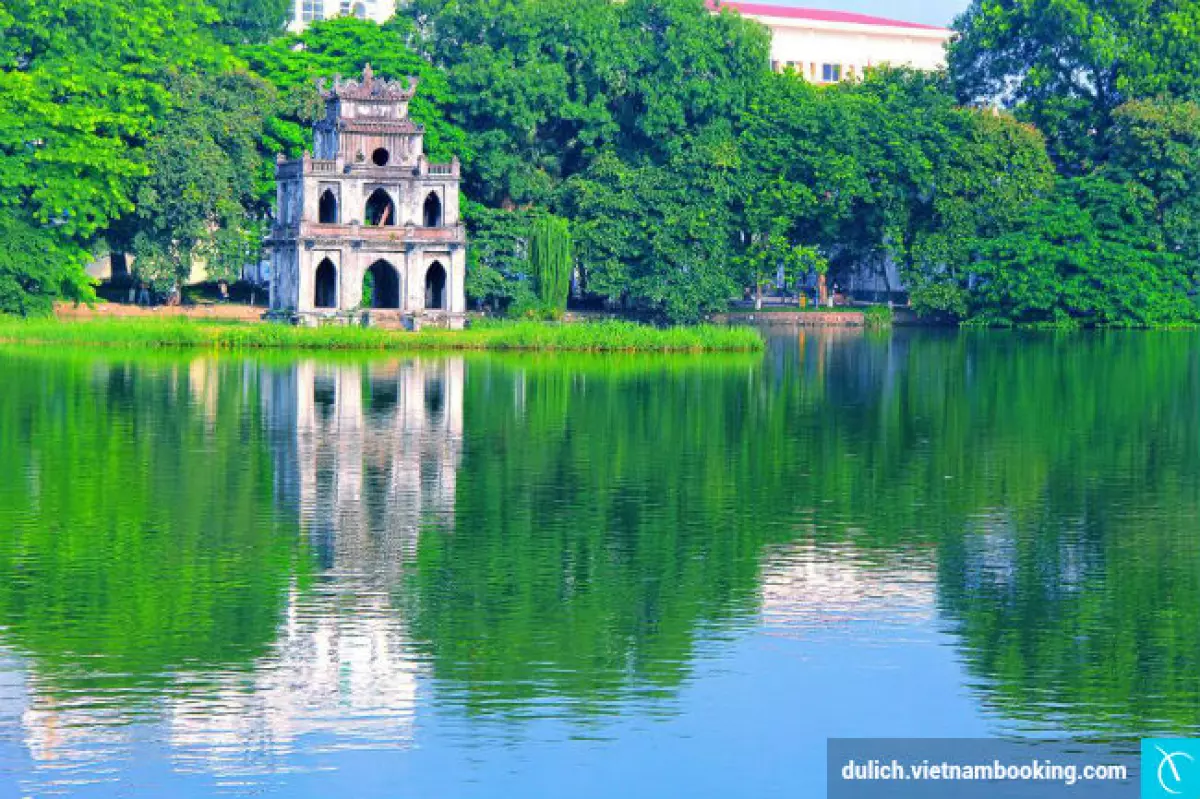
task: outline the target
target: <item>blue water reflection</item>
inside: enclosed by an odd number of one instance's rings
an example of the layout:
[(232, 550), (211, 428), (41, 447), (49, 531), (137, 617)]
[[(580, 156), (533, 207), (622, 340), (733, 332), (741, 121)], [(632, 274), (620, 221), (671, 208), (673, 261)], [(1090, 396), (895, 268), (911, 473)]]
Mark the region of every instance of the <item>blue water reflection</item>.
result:
[(1153, 731), (1200, 733), (1198, 610), (1200, 606), (1200, 374), (1196, 336), (1036, 338), (797, 332), (773, 339), (765, 358), (577, 358), (273, 359), (47, 353), (1, 354), (0, 469), (0, 796), (313, 796), (403, 797), (824, 795), (824, 740), (835, 737), (1032, 735), (1134, 737)]

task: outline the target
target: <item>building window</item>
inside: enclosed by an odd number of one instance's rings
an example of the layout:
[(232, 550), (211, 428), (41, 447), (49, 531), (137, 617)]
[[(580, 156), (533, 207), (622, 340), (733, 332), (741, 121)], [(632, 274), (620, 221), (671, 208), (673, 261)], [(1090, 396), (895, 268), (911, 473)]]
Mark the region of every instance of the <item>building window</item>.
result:
[(440, 227), (442, 224), (442, 206), (439, 198), (436, 192), (430, 192), (424, 203), (423, 210), (423, 220), (426, 227)]
[(301, 19), (305, 22), (310, 22), (323, 19), (323, 0), (302, 0), (301, 13)]
[(332, 189), (325, 189), (319, 199), (318, 211), (320, 224), (338, 224), (338, 216), (337, 199)]
[(367, 4), (363, 2), (353, 2), (353, 0), (340, 0), (339, 7), (339, 14), (342, 16), (352, 16), (361, 19), (365, 19), (368, 17)]
[(842, 76), (842, 68), (840, 64), (822, 64), (822, 82), (831, 83), (840, 81)]

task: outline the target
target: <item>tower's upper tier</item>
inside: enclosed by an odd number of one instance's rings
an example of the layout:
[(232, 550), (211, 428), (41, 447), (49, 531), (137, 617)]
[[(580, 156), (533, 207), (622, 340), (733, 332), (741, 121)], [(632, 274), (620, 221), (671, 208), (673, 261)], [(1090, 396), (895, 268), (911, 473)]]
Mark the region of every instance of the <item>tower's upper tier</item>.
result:
[(374, 164), (381, 167), (415, 164), (423, 153), (423, 127), (412, 122), (408, 115), (408, 105), (415, 93), (418, 80), (409, 76), (405, 82), (376, 78), (367, 63), (360, 81), (344, 79), (337, 75), (328, 87), (324, 80), (318, 81), (318, 88), (326, 104), (326, 116), (314, 125), (314, 155), (319, 159), (336, 159), (340, 154), (347, 164)]

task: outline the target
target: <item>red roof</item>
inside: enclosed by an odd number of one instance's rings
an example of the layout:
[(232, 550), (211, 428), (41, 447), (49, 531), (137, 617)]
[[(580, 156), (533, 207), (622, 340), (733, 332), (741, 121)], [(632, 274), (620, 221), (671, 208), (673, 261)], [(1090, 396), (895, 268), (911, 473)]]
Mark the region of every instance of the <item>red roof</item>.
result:
[[(747, 15), (829, 22), (893, 27), (926, 30), (945, 30), (936, 26), (900, 21), (850, 12), (814, 9), (757, 3), (735, 2), (720, 2), (718, 7), (731, 9)], [(709, 7), (717, 9), (718, 3), (714, 0), (709, 0)]]

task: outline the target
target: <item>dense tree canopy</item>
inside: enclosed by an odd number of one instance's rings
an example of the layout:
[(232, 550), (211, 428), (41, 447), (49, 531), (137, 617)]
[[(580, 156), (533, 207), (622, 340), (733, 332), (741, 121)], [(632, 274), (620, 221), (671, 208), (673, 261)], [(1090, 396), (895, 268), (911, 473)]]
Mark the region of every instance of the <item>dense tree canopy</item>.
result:
[(1188, 299), (1189, 278), (1181, 256), (1165, 248), (1160, 229), (1154, 222), (1154, 199), (1147, 190), (1133, 183), (1118, 183), (1095, 175), (1062, 182), (1055, 193), (1030, 203), (1019, 212), (1010, 231), (985, 241), (973, 269), (979, 283), (966, 302), (982, 321), (1011, 321), (1054, 322), (1076, 319), (1098, 323), (1156, 325), (1185, 321), (1194, 310)]
[(174, 110), (145, 147), (150, 173), (138, 183), (135, 210), (113, 237), (115, 244), (123, 231), (129, 236), (123, 247), (136, 255), (138, 274), (165, 290), (186, 279), (201, 262), (212, 278), (238, 280), (243, 264), (258, 262), (263, 234), (262, 222), (269, 209), (257, 180), (263, 172), (260, 150), (264, 127), (263, 108), (270, 108), (275, 94), (261, 79), (241, 71), (214, 75), (189, 75), (171, 81)]
[(86, 253), (81, 249), (65, 243), (52, 229), (32, 223), (20, 215), (0, 210), (0, 311), (24, 316), (48, 314), (55, 299), (87, 300), (94, 296), (92, 287), (83, 269)]
[[(959, 20), (948, 73), (881, 68), (833, 86), (813, 86), (794, 73), (769, 70), (767, 29), (730, 11), (712, 12), (703, 0), (416, 0), (385, 25), (347, 17), (317, 22), (300, 35), (284, 34), (281, 0), (213, 0), (211, 7), (167, 0), (18, 3), (0, 9), (0, 208), (6, 230), (42, 241), (41, 252), (10, 246), (0, 267), (5, 311), (44, 312), (54, 297), (89, 299), (84, 252), (130, 251), (137, 276), (169, 289), (202, 263), (211, 277), (232, 278), (256, 258), (272, 205), (274, 157), (297, 157), (310, 145), (310, 126), (321, 112), (316, 79), (359, 74), (368, 61), (380, 76), (420, 78), (411, 111), (434, 161), (458, 156), (464, 167), (464, 217), (471, 242), (467, 289), (475, 305), (524, 313), (535, 301), (530, 239), (533, 220), (561, 216), (572, 229), (572, 283), (580, 300), (662, 320), (692, 322), (745, 291), (775, 285), (799, 292), (822, 270), (842, 285), (866, 279), (909, 298), (917, 312), (985, 323), (1164, 324), (1195, 320), (1200, 258), (1200, 95), (1200, 38), (1195, 3), (1008, 2), (976, 0)], [(1070, 288), (1075, 273), (1092, 275), (1083, 293)]]
[(0, 17), (0, 203), (21, 207), (40, 223), (54, 223), (61, 235), (87, 237), (132, 207), (133, 180), (147, 172), (139, 149), (156, 124), (170, 109), (170, 93), (163, 80), (167, 75), (205, 63), (220, 63), (221, 54), (202, 46), (211, 14), (205, 7), (176, 0), (142, 0), (120, 4), (106, 0), (55, 0), (32, 2), (6, 2)]
[(950, 65), (961, 101), (1002, 102), (1045, 131), (1056, 159), (1070, 173), (1085, 171), (1100, 163), (1116, 109), (1129, 100), (1166, 95), (1195, 98), (1200, 90), (1200, 6), (1190, 0), (1127, 0), (1117, 3), (1094, 0), (975, 0), (955, 25), (959, 36), (949, 49)]
[(219, 16), (218, 35), (225, 41), (231, 44), (255, 43), (267, 40), (282, 33), (294, 0), (212, 0), (212, 4)]
[[(122, 4), (104, 0), (53, 0), (34, 2), (17, 0), (0, 7), (0, 210), (6, 242), (3, 272), (7, 286), (0, 310), (23, 313), (47, 310), (54, 295), (86, 300), (91, 291), (83, 269), (85, 250), (108, 225), (133, 208), (137, 180), (148, 172), (142, 150), (157, 121), (169, 112), (171, 100), (164, 78), (177, 71), (222, 64), (224, 53), (203, 46), (213, 16), (208, 8), (176, 0), (139, 0)], [(22, 246), (37, 240), (38, 247)]]
[(1140, 100), (1127, 103), (1116, 110), (1106, 166), (1107, 173), (1115, 180), (1135, 182), (1145, 187), (1153, 197), (1168, 247), (1183, 256), (1194, 272), (1200, 268), (1200, 104), (1194, 101), (1156, 100)]
[[(731, 247), (739, 235), (726, 174), (736, 156), (733, 123), (768, 73), (766, 30), (733, 14), (710, 15), (701, 0), (637, 0), (627, 3), (524, 0), (499, 6), (485, 0), (417, 3), (411, 8), (419, 43), (428, 57), (445, 70), (453, 98), (447, 110), (474, 143), (465, 189), (475, 200), (500, 208), (537, 206), (572, 218), (581, 291), (616, 306), (689, 321), (720, 307), (735, 291)], [(522, 226), (520, 216), (490, 218)]]
[(306, 147), (311, 148), (311, 125), (324, 111), (316, 87), (317, 79), (358, 76), (369, 62), (377, 76), (394, 79), (415, 75), (419, 80), (419, 89), (409, 108), (412, 119), (425, 126), (424, 142), (427, 154), (434, 161), (448, 161), (454, 154), (465, 161), (471, 160), (471, 147), (463, 131), (448, 122), (444, 110), (450, 101), (446, 76), (418, 56), (405, 42), (411, 37), (411, 24), (401, 17), (384, 26), (356, 18), (344, 17), (322, 22), (311, 27), (301, 34), (282, 37), (265, 44), (242, 48), (237, 52), (248, 61), (250, 69), (276, 88), (280, 103), (269, 109), (263, 146), (267, 151), (297, 158)]

